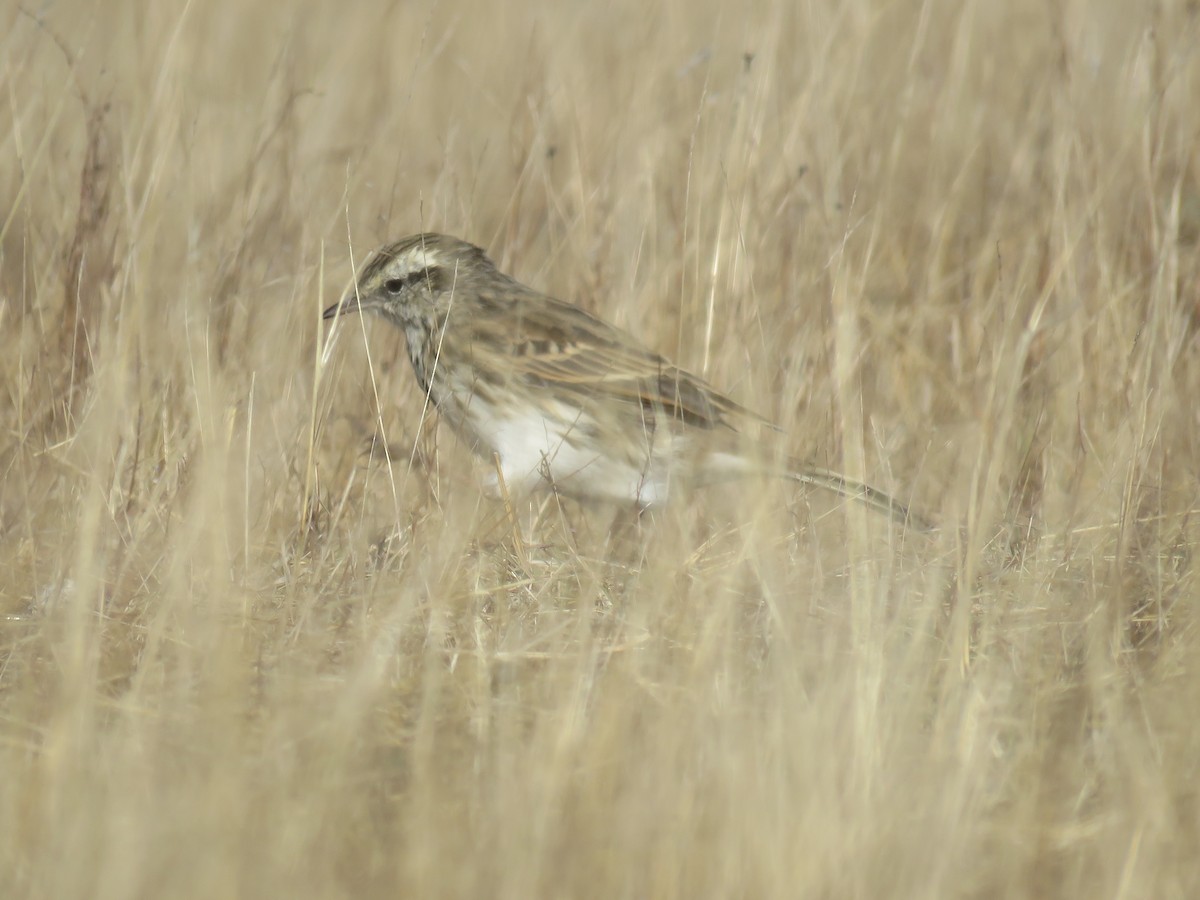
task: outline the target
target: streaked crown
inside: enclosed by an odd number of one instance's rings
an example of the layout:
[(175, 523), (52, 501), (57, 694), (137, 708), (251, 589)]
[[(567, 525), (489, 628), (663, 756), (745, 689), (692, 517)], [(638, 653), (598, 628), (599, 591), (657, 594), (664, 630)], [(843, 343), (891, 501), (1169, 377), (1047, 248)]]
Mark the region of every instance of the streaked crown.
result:
[(436, 233), (421, 233), (409, 236), (379, 249), (369, 259), (340, 303), (324, 311), (325, 318), (354, 311), (374, 311), (398, 320), (406, 318), (405, 309), (423, 298), (427, 301), (482, 272), (495, 273), (495, 267), (481, 248), (452, 236)]

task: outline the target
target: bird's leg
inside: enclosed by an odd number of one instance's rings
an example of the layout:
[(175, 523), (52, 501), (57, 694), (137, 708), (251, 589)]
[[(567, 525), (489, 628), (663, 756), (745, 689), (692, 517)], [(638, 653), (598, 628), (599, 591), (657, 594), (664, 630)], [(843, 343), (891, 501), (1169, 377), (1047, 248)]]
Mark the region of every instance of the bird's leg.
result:
[(523, 571), (528, 574), (530, 571), (529, 560), (525, 541), (522, 535), (504, 476), (500, 455), (494, 452), (492, 458), (496, 473), (496, 489), (510, 522), (514, 546), (514, 552)]
[(646, 550), (646, 541), (651, 523), (648, 508), (636, 502), (631, 504), (617, 504), (609, 525), (607, 537), (608, 552), (607, 556), (613, 566), (627, 577), (631, 577), (641, 570)]

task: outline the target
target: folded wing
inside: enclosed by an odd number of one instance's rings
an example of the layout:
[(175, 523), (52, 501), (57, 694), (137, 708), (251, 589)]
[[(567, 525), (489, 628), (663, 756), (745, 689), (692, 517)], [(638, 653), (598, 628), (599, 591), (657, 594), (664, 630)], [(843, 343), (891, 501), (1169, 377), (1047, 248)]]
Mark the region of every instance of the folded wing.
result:
[[(512, 327), (512, 318), (484, 313), (475, 324), (474, 352), (495, 352), (509, 357), (508, 365), (500, 368), (533, 385), (575, 392), (599, 403), (607, 399), (626, 401), (644, 416), (663, 417), (704, 429), (724, 428), (736, 431), (742, 423), (771, 424), (692, 374), (675, 366), (658, 353), (632, 341), (629, 336), (572, 305), (541, 296), (538, 303), (521, 304), (525, 311), (517, 329)], [(500, 330), (502, 320), (507, 322), (508, 334)]]

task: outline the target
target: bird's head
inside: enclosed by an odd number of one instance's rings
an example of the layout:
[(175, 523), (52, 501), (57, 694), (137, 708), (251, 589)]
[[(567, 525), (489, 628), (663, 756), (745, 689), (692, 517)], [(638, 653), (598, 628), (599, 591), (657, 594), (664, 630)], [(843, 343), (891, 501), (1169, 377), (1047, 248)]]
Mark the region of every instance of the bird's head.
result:
[(401, 326), (437, 318), (452, 301), (453, 292), (486, 271), (494, 271), (494, 266), (480, 248), (460, 239), (436, 233), (422, 233), (405, 238), (377, 250), (364, 266), (340, 302), (330, 306), (323, 313), (324, 320), (352, 312), (374, 312)]

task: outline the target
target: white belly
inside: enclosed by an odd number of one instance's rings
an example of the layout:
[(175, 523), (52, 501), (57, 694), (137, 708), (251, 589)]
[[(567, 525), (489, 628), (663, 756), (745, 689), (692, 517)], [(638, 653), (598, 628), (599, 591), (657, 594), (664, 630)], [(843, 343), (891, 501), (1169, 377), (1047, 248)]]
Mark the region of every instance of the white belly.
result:
[[(663, 466), (652, 464), (649, 440), (643, 458), (628, 460), (617, 454), (603, 452), (589, 439), (578, 409), (564, 405), (557, 410), (558, 415), (548, 415), (530, 409), (517, 415), (498, 415), (495, 409), (476, 396), (471, 399), (469, 420), (481, 455), (488, 456), (493, 452), (499, 456), (501, 473), (507, 490), (516, 492), (550, 488), (572, 495), (638, 503), (644, 507), (666, 503), (669, 477)], [(490, 492), (499, 493), (498, 475), (490, 468), (484, 485)]]

